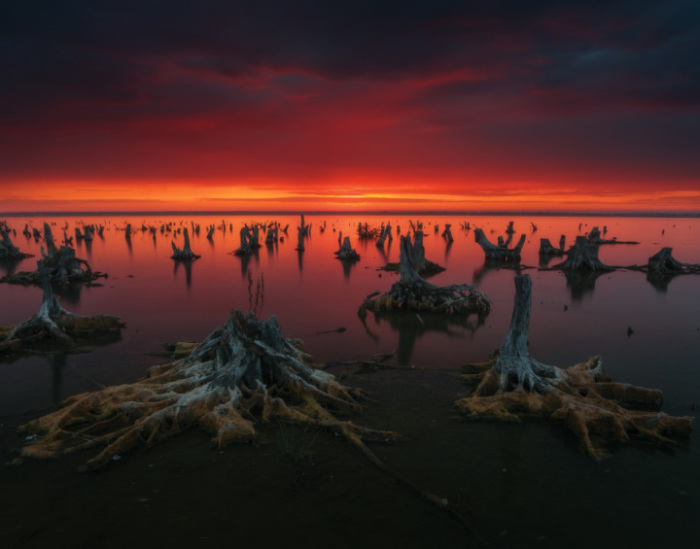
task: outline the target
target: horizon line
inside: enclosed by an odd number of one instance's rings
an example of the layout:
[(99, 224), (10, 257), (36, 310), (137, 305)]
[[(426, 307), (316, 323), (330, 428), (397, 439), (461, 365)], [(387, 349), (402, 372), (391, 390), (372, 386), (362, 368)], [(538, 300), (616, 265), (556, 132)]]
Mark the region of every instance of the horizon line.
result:
[(624, 217), (693, 218), (700, 217), (700, 211), (675, 212), (659, 211), (554, 211), (550, 210), (538, 211), (514, 210), (362, 210), (353, 211), (340, 210), (216, 210), (210, 211), (188, 210), (157, 210), (135, 211), (128, 210), (80, 211), (38, 211), (0, 212), (0, 216), (9, 217), (20, 217), (43, 216), (50, 217), (65, 216), (69, 217), (84, 216), (137, 216), (142, 215), (146, 216), (161, 215), (173, 216), (252, 215), (413, 215), (492, 216), (534, 216), (553, 217), (557, 216), (568, 217)]

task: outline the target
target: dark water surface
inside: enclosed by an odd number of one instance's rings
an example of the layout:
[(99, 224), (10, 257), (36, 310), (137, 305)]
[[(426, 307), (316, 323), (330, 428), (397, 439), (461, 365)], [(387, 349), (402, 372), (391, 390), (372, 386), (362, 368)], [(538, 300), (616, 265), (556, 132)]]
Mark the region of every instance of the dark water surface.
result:
[[(663, 246), (672, 246), (674, 256), (682, 262), (700, 263), (700, 219), (457, 216), (424, 216), (426, 257), (448, 269), (430, 281), (437, 284), (474, 283), (492, 299), (492, 311), (481, 324), (475, 317), (459, 324), (431, 318), (368, 316), (364, 325), (356, 313), (359, 303), (374, 290), (386, 291), (397, 278), (376, 268), (399, 258), (398, 238), (380, 252), (372, 241), (359, 241), (355, 229), (359, 219), (375, 227), (388, 220), (404, 234), (410, 229), (408, 216), (306, 216), (312, 227), (304, 253), (295, 252), (298, 216), (161, 217), (9, 218), (17, 247), (38, 255), (41, 244), (20, 234), (26, 223), (39, 228), (48, 220), (59, 242), (65, 222), (72, 237), (76, 223), (106, 224), (104, 238), (76, 244), (76, 254), (109, 276), (103, 286), (74, 289), (61, 295), (64, 308), (80, 314), (116, 313), (127, 323), (121, 341), (86, 354), (25, 358), (0, 364), (0, 449), (6, 463), (15, 457), (11, 450), (23, 444), (14, 429), (75, 393), (140, 379), (149, 366), (169, 360), (155, 355), (166, 341), (199, 341), (226, 321), (230, 310), (255, 307), (255, 286), (262, 285), (257, 304), (261, 316), (276, 315), (285, 335), (301, 338), (316, 361), (367, 359), (375, 353), (395, 352), (390, 369), (360, 375), (340, 366), (334, 370), (348, 384), (366, 389), (371, 397), (357, 423), (400, 431), (406, 439), (395, 446), (372, 446), (382, 460), (427, 492), (436, 493), (470, 521), (473, 535), (447, 514), (372, 466), (364, 457), (333, 436), (275, 425), (261, 426), (261, 444), (229, 447), (222, 452), (210, 449), (206, 433), (191, 431), (148, 450), (136, 449), (105, 470), (85, 475), (74, 471), (91, 454), (2, 468), (3, 511), (0, 515), (0, 547), (45, 547), (51, 543), (73, 547), (176, 546), (198, 545), (218, 547), (251, 542), (259, 546), (408, 547), (553, 547), (695, 545), (700, 538), (700, 454), (697, 427), (689, 447), (670, 452), (644, 447), (621, 447), (600, 464), (578, 452), (573, 434), (548, 423), (498, 424), (459, 421), (451, 407), (463, 390), (457, 379), (462, 364), (483, 361), (501, 342), (511, 319), (514, 271), (488, 268), (471, 232), (460, 231), (460, 222), (468, 221), (495, 242), (512, 218), (517, 236), (527, 234), (522, 264), (537, 267), (540, 237), (557, 244), (562, 233), (569, 244), (596, 225), (621, 241), (636, 240), (640, 245), (605, 245), (600, 248), (600, 260), (611, 265), (643, 264)], [(651, 284), (641, 272), (616, 271), (584, 284), (568, 281), (561, 272), (528, 270), (534, 280), (530, 351), (540, 361), (565, 367), (598, 353), (615, 380), (663, 389), (666, 413), (696, 416), (691, 406), (700, 403), (700, 275), (679, 276), (665, 285)], [(245, 260), (230, 254), (239, 244), (239, 230), (244, 222), (273, 220), (291, 225), (284, 241)], [(34, 314), (42, 297), (39, 288), (0, 284), (0, 325), (16, 324)], [(136, 229), (145, 225), (202, 226), (192, 238), (193, 251), (203, 256), (189, 267), (171, 261), (171, 239), (182, 247), (182, 235), (136, 232), (128, 243), (123, 229), (128, 221)], [(350, 267), (335, 259), (339, 232), (349, 235), (362, 260)], [(0, 266), (0, 274), (35, 269), (36, 257)], [(438, 234), (450, 222), (455, 240), (449, 247)], [(209, 224), (219, 226), (211, 242), (204, 237)]]

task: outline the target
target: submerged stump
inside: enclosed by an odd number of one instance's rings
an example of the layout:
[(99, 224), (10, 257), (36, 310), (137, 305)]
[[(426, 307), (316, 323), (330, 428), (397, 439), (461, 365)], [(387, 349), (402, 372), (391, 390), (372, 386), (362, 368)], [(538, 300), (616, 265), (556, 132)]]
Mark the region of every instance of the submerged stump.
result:
[(367, 297), (360, 306), (359, 312), (362, 316), (368, 310), (378, 312), (405, 311), (443, 313), (452, 315), (487, 314), (490, 309), (490, 300), (485, 294), (476, 289), (474, 285), (460, 285), (436, 286), (426, 281), (419, 273), (416, 263), (424, 254), (416, 252), (409, 236), (400, 236), (400, 279), (394, 283), (389, 291), (381, 295), (377, 292)]
[(39, 435), (20, 451), (23, 456), (35, 458), (54, 458), (88, 448), (97, 448), (99, 453), (85, 463), (85, 470), (105, 466), (113, 457), (139, 445), (148, 446), (190, 427), (199, 427), (213, 434), (212, 443), (217, 448), (235, 442), (251, 441), (255, 436), (257, 422), (267, 423), (274, 419), (324, 428), (343, 436), (375, 463), (382, 465), (363, 441), (394, 441), (398, 436), (394, 432), (369, 429), (336, 418), (335, 412), (360, 412), (359, 391), (340, 384), (333, 375), (316, 368), (297, 340), (283, 337), (274, 316), (262, 321), (235, 309), (223, 327), (214, 331), (186, 357), (164, 365), (151, 367), (145, 379), (129, 384), (116, 386), (70, 397), (59, 410), (30, 422), (20, 428), (21, 432)]
[(23, 353), (46, 353), (75, 350), (81, 345), (117, 341), (120, 337), (120, 330), (124, 325), (118, 317), (110, 315), (95, 315), (85, 316), (73, 314), (63, 309), (53, 292), (44, 263), (40, 260), (38, 266), (43, 288), (43, 297), (38, 312), (29, 319), (13, 326), (0, 327), (0, 355)]
[(583, 450), (596, 460), (608, 456), (608, 449), (611, 444), (638, 441), (664, 447), (674, 447), (690, 435), (693, 418), (669, 416), (658, 410), (662, 402), (662, 391), (613, 382), (603, 371), (603, 363), (600, 357), (593, 357), (584, 362), (565, 369), (540, 363), (529, 354), (528, 345), (532, 282), (528, 274), (515, 276), (516, 296), (510, 328), (501, 347), (490, 361), (465, 367), (464, 382), (474, 388), (472, 394), (455, 402), (456, 408), (468, 418), (507, 421), (518, 421), (527, 417), (548, 418), (562, 423), (575, 433)]

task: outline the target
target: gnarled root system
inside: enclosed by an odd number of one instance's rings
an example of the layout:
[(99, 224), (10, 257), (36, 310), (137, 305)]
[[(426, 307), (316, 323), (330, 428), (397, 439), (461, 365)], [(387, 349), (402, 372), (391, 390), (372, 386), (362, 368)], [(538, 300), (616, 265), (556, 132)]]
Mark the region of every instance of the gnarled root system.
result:
[(515, 421), (525, 417), (549, 418), (562, 422), (576, 434), (584, 451), (596, 459), (605, 458), (612, 443), (639, 441), (670, 448), (689, 436), (692, 428), (692, 418), (670, 416), (658, 410), (662, 402), (662, 391), (613, 382), (603, 371), (603, 363), (600, 357), (594, 357), (585, 362), (565, 369), (540, 363), (530, 356), (527, 347), (531, 298), (531, 281), (528, 275), (516, 276), (516, 300), (511, 325), (505, 340), (492, 360), (482, 364), (468, 366), (462, 378), (464, 382), (475, 387), (472, 394), (455, 402), (458, 410), (470, 418)]
[(256, 433), (256, 421), (267, 422), (274, 419), (322, 427), (342, 435), (374, 462), (381, 465), (379, 461), (363, 442), (368, 440), (393, 441), (398, 437), (394, 432), (374, 430), (336, 419), (334, 412), (360, 412), (359, 392), (340, 384), (332, 375), (314, 367), (296, 340), (284, 338), (274, 317), (262, 321), (234, 310), (224, 327), (213, 332), (186, 357), (165, 365), (151, 367), (146, 378), (135, 383), (113, 387), (72, 397), (56, 412), (37, 419), (22, 427), (23, 432), (39, 434), (38, 438), (22, 449), (23, 456), (39, 458), (56, 457), (86, 448), (100, 448), (99, 453), (85, 464), (85, 469), (103, 467), (112, 457), (138, 445), (147, 446), (190, 427), (199, 426), (213, 434), (212, 443), (219, 448), (234, 442), (252, 440)]

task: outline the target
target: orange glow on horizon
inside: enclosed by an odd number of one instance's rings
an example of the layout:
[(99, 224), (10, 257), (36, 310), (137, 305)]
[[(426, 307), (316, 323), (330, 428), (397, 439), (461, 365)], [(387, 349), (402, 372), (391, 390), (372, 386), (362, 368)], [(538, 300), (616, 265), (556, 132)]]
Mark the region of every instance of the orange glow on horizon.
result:
[(25, 182), (3, 186), (0, 213), (34, 212), (167, 211), (371, 211), (479, 211), (614, 212), (673, 212), (700, 213), (700, 190), (674, 189), (631, 191), (617, 189), (593, 191), (574, 187), (554, 189), (523, 184), (513, 184), (496, 186), (445, 181), (441, 184), (423, 180), (390, 182), (383, 177), (373, 181), (363, 178), (334, 181), (310, 186), (298, 181), (262, 181), (245, 184), (217, 181), (212, 182), (162, 181)]

